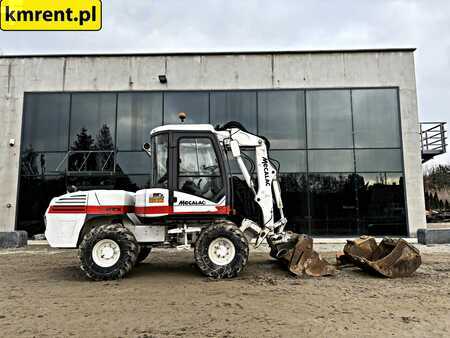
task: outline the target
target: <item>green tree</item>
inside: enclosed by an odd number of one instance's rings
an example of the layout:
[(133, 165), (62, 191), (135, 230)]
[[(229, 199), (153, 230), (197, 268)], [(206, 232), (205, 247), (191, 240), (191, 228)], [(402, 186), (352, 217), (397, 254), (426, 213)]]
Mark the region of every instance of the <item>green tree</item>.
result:
[(80, 131), (77, 135), (76, 139), (70, 149), (75, 152), (70, 155), (68, 163), (69, 171), (80, 171), (93, 170), (96, 166), (96, 162), (95, 157), (89, 151), (96, 149), (93, 138), (88, 132), (87, 128), (82, 127)]
[(447, 165), (442, 165), (442, 164), (437, 166), (426, 169), (424, 176), (424, 186), (426, 191), (439, 191), (446, 190), (450, 189), (450, 165), (446, 164)]
[(71, 147), (71, 150), (77, 151), (82, 150), (91, 150), (95, 149), (93, 137), (89, 134), (88, 133), (86, 128), (82, 127), (80, 131), (77, 135), (77, 139), (76, 139)]
[(429, 210), (431, 206), (430, 205), (430, 195), (428, 191), (425, 191), (425, 209), (428, 210)]
[(96, 149), (101, 150), (113, 150), (114, 148), (113, 140), (111, 134), (110, 129), (107, 124), (103, 124), (96, 139), (96, 146), (95, 144)]
[(98, 170), (112, 170), (114, 165), (114, 155), (110, 152), (114, 150), (114, 145), (110, 130), (107, 124), (103, 124), (96, 138), (95, 146), (97, 150), (102, 150), (106, 152), (97, 153), (96, 155), (97, 166)]
[(432, 209), (438, 209), (439, 207), (439, 199), (437, 193), (438, 192), (435, 192), (432, 198)]

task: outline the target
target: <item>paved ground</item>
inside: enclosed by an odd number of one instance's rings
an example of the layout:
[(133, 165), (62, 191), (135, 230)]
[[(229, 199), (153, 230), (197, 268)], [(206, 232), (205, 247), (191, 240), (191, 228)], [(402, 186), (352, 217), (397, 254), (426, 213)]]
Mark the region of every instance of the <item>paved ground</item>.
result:
[[(178, 337), (294, 337), (307, 336), (330, 337), (398, 336), (435, 337), (450, 336), (450, 246), (419, 247), (423, 252), (423, 264), (413, 277), (391, 280), (370, 276), (356, 269), (342, 270), (338, 276), (318, 279), (292, 277), (264, 252), (252, 252), (248, 267), (240, 277), (232, 280), (213, 281), (201, 276), (193, 264), (192, 253), (157, 250), (126, 279), (112, 282), (92, 282), (87, 280), (79, 269), (76, 251), (64, 250), (51, 250), (44, 246), (34, 246), (24, 250), (0, 250), (0, 337)], [(318, 248), (332, 262), (336, 244), (321, 244)]]

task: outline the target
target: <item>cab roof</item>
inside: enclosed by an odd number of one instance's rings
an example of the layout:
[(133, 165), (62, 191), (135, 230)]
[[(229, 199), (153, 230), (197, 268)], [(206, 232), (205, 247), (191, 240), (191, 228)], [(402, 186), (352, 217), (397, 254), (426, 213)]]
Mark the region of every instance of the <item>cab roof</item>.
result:
[(216, 132), (215, 128), (212, 125), (208, 124), (188, 124), (182, 123), (184, 124), (174, 124), (166, 125), (154, 128), (151, 132), (150, 134), (152, 135), (159, 132), (168, 131), (205, 131)]

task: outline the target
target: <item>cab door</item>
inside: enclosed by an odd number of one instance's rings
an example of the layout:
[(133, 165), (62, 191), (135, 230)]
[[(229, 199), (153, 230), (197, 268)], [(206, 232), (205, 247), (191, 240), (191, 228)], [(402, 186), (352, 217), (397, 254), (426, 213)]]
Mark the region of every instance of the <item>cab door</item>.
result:
[(174, 168), (176, 171), (174, 176), (173, 209), (175, 214), (189, 214), (196, 213), (207, 214), (211, 213), (216, 214), (226, 214), (230, 211), (226, 204), (226, 189), (224, 175), (224, 170), (222, 157), (217, 140), (211, 133), (183, 133), (181, 132), (174, 135), (175, 146), (174, 153), (176, 161)]
[(170, 203), (170, 197), (171, 193), (170, 186), (170, 155), (169, 138), (170, 134), (167, 132), (152, 135), (152, 161), (153, 165), (152, 174), (152, 181), (151, 188), (140, 190), (136, 193), (135, 211), (138, 216), (145, 217), (160, 217), (169, 215), (173, 213), (172, 207)]

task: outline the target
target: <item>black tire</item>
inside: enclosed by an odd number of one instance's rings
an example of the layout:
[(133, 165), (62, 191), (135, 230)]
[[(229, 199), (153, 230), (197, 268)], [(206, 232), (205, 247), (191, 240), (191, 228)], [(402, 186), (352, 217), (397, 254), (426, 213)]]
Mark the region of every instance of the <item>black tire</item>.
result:
[(143, 261), (147, 258), (150, 253), (152, 249), (152, 248), (148, 246), (146, 247), (142, 247), (141, 245), (140, 249), (139, 254), (138, 254), (136, 263), (139, 263)]
[[(79, 248), (79, 256), (81, 268), (90, 279), (95, 280), (113, 280), (122, 278), (131, 271), (137, 260), (139, 249), (137, 242), (133, 234), (121, 224), (110, 224), (98, 226), (92, 229), (84, 236)], [(93, 250), (96, 244), (102, 240), (112, 240), (119, 246), (120, 252), (120, 256), (115, 264), (109, 267), (102, 267), (95, 262), (93, 256)]]
[[(234, 223), (226, 221), (221, 221), (203, 229), (198, 238), (195, 244), (194, 256), (196, 264), (203, 274), (209, 277), (218, 279), (225, 278), (231, 278), (237, 276), (243, 269), (248, 262), (249, 248), (248, 242), (244, 235)], [(228, 240), (234, 245), (235, 255), (231, 262), (225, 265), (218, 265), (213, 262), (209, 256), (209, 247), (212, 242), (219, 238), (224, 238)]]

